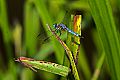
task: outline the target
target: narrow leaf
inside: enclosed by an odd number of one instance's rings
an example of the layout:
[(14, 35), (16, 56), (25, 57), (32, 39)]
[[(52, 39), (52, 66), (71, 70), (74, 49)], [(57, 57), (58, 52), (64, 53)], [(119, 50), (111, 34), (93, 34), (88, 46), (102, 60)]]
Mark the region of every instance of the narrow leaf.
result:
[[(78, 57), (80, 50), (80, 37), (78, 37), (74, 36), (74, 42), (77, 43), (73, 45), (73, 53), (75, 61), (76, 65), (78, 61)], [(75, 15), (74, 18), (74, 32), (75, 32), (79, 34), (80, 34), (81, 37), (81, 22), (82, 16), (80, 15)]]
[(36, 72), (38, 71), (35, 69), (39, 69), (42, 70), (56, 74), (66, 77), (64, 76), (67, 76), (70, 71), (70, 69), (68, 67), (64, 66), (54, 63), (43, 61), (38, 61), (31, 58), (21, 57), (16, 60), (15, 61), (21, 62), (23, 64), (27, 67), (31, 69)]
[(120, 49), (120, 44), (118, 40), (117, 30), (115, 24), (113, 16), (112, 11), (110, 4), (110, 1), (108, 0), (88, 0), (89, 2), (90, 7), (92, 15), (95, 21), (97, 29), (99, 33), (103, 46), (105, 53), (105, 54), (107, 58), (111, 73), (112, 77), (113, 80), (120, 80), (120, 75), (119, 77), (120, 73), (120, 51), (119, 47)]

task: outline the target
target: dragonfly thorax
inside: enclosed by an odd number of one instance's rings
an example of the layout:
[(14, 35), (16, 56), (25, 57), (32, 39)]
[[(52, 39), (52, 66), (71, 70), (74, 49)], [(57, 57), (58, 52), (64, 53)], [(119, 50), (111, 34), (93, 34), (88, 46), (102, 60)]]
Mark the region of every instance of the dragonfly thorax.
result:
[(58, 25), (60, 24), (53, 24), (53, 27), (57, 30), (61, 30), (61, 26)]
[(58, 25), (58, 24), (53, 24), (53, 26), (56, 30)]
[(66, 26), (64, 24), (60, 23), (61, 24), (54, 24), (53, 27), (57, 30), (62, 30), (66, 29)]

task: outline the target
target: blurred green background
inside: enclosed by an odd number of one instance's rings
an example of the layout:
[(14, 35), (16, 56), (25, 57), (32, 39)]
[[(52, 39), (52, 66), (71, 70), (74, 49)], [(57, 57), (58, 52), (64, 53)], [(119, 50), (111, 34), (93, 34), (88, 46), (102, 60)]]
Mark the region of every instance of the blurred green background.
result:
[[(93, 0), (0, 0), (0, 80), (55, 80), (65, 80), (65, 78), (60, 78), (62, 77), (54, 74), (39, 70), (37, 73), (32, 71), (29, 69), (22, 66), (13, 60), (21, 56), (24, 56), (33, 58), (37, 60), (43, 60), (53, 62), (60, 64), (63, 64), (64, 60), (65, 52), (63, 48), (59, 42), (53, 37), (48, 41), (43, 44), (42, 43), (42, 39), (47, 37), (51, 35), (46, 26), (46, 24), (50, 24), (52, 27), (52, 24), (62, 22), (67, 11), (72, 15), (77, 14), (75, 13), (82, 15), (82, 36), (85, 38), (81, 40), (80, 52), (77, 67), (81, 80), (112, 80), (110, 79), (116, 80), (120, 80), (119, 74), (120, 72), (120, 52), (119, 48), (120, 44), (120, 14), (120, 5), (119, 7), (120, 1), (118, 0), (99, 0), (101, 1)], [(65, 33), (64, 32), (61, 36), (62, 40), (66, 41), (67, 44), (67, 38)], [(37, 37), (39, 33), (43, 33), (41, 37)], [(72, 26), (67, 26), (73, 30)], [(72, 78), (68, 80), (73, 80)]]

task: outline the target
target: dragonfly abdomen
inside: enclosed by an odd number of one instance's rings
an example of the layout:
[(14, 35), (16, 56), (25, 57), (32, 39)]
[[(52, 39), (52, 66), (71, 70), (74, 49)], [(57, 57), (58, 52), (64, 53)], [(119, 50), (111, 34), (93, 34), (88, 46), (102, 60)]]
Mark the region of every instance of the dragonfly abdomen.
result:
[(63, 24), (61, 23), (62, 24), (57, 25), (61, 27), (61, 29), (66, 30), (70, 33), (78, 37), (81, 37), (79, 34), (74, 32), (68, 28)]
[(81, 37), (79, 34), (74, 32), (68, 28), (66, 28), (67, 31), (72, 34), (78, 37)]

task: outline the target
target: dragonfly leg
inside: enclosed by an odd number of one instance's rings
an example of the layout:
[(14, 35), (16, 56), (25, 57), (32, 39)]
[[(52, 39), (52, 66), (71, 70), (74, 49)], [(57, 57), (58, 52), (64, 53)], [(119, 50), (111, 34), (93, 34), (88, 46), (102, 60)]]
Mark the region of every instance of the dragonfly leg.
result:
[(59, 34), (60, 32), (59, 36), (61, 36), (61, 31), (59, 29)]
[(73, 37), (71, 38), (73, 43), (77, 45), (81, 45), (79, 43), (75, 41)]
[(78, 36), (83, 39), (84, 37), (80, 35)]
[(56, 35), (58, 32), (60, 37), (61, 35), (61, 31), (56, 29), (55, 31)]

